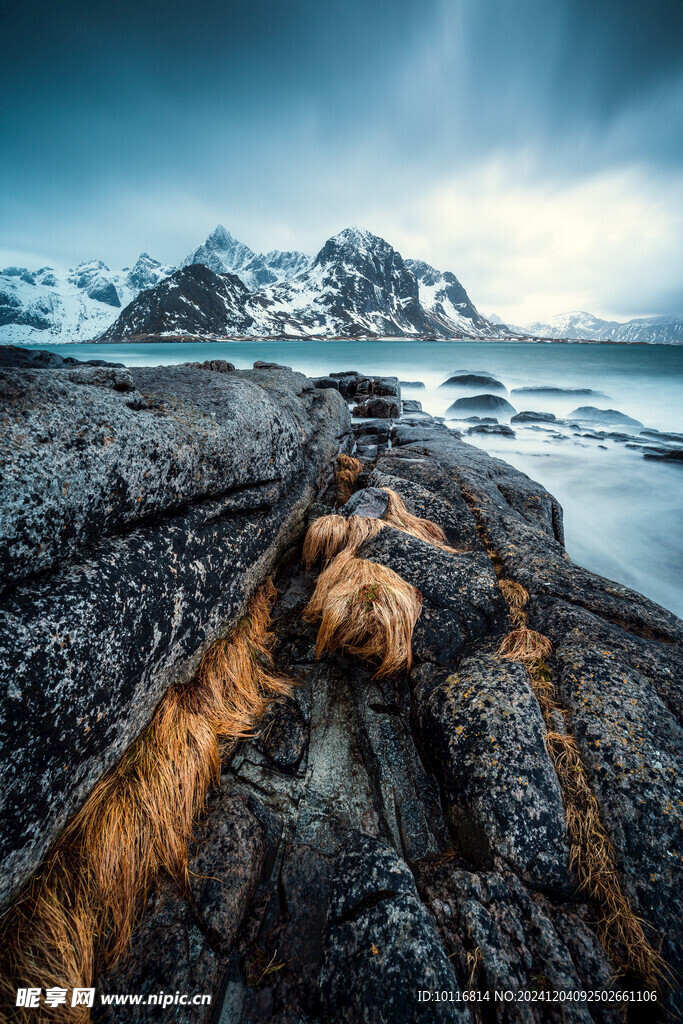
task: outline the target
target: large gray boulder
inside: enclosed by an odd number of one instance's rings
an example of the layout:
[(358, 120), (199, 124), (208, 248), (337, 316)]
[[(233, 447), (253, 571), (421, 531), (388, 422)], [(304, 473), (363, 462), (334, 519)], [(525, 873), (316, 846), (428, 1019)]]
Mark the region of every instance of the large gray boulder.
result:
[(4, 587), (0, 601), (1, 721), (5, 739), (0, 756), (4, 781), (0, 832), (3, 866), (0, 900), (8, 899), (29, 876), (69, 816), (147, 724), (168, 685), (191, 676), (205, 647), (231, 627), (252, 593), (299, 530), (303, 514), (349, 431), (349, 410), (337, 391), (314, 389), (304, 376), (285, 370), (218, 372), (188, 367), (164, 367), (106, 372), (126, 375), (125, 391), (95, 369), (6, 369), (0, 374), (0, 406), (4, 428), (5, 462), (1, 486), (0, 559)]

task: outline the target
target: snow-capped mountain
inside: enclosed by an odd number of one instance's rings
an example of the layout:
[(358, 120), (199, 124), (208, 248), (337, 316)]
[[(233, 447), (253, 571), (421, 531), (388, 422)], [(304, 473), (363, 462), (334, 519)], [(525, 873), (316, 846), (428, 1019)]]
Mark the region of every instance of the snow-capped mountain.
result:
[[(186, 265), (184, 278), (177, 273), (150, 291), (142, 292), (100, 339), (105, 342), (155, 335), (193, 337), (253, 336), (258, 337), (397, 337), (507, 336), (507, 330), (494, 327), (479, 314), (453, 274), (442, 274), (423, 264), (416, 265), (427, 290), (428, 307), (421, 302), (422, 285), (412, 268), (389, 243), (365, 230), (348, 228), (328, 240), (308, 268), (280, 283), (263, 286), (251, 291), (233, 285), (243, 277), (225, 273), (205, 263)], [(231, 235), (215, 233), (221, 245), (228, 244), (233, 258), (241, 258)], [(200, 248), (208, 260), (217, 253)], [(230, 297), (224, 295), (226, 280), (230, 283)], [(213, 301), (213, 291), (219, 295), (218, 306)]]
[(283, 284), (263, 289), (254, 295), (254, 301), (280, 325), (282, 334), (300, 335), (355, 336), (378, 335), (416, 335), (430, 330), (430, 325), (420, 304), (417, 282), (399, 254), (385, 240), (357, 228), (348, 228), (328, 240), (317, 255), (311, 267)]
[(294, 251), (284, 252), (273, 250), (266, 254), (257, 254), (245, 244), (237, 240), (220, 224), (208, 237), (205, 242), (186, 256), (179, 265), (181, 267), (199, 263), (209, 267), (217, 274), (230, 273), (237, 274), (246, 286), (252, 290), (283, 281), (307, 269), (310, 264), (310, 257), (303, 253)]
[(227, 329), (232, 333), (245, 335), (254, 333), (255, 321), (249, 310), (251, 294), (238, 276), (231, 274), (217, 274), (204, 264), (193, 264), (179, 269), (152, 288), (144, 290), (129, 304), (99, 340), (103, 342), (125, 340), (143, 340), (150, 337), (205, 338), (225, 336)]
[(554, 316), (548, 322), (537, 322), (521, 327), (509, 325), (513, 332), (536, 337), (576, 340), (596, 340), (635, 343), (657, 343), (672, 344), (683, 343), (683, 318), (672, 316), (661, 316), (634, 319), (624, 322), (603, 320), (585, 311), (575, 311)]
[(503, 323), (497, 325), (480, 314), (471, 301), (465, 289), (455, 275), (448, 271), (444, 272), (439, 271), (423, 261), (407, 259), (405, 264), (413, 273), (418, 281), (420, 302), (433, 324), (441, 328), (450, 336), (471, 336), (474, 330), (480, 337), (496, 337), (507, 336), (507, 330), (499, 330)]
[(173, 270), (143, 253), (132, 268), (112, 271), (102, 261), (90, 260), (69, 269), (65, 275), (60, 275), (52, 268), (46, 267), (34, 272), (18, 267), (8, 267), (0, 273), (0, 343), (21, 344), (35, 342), (70, 342), (94, 339), (113, 322), (121, 308), (129, 304), (143, 288), (153, 287)]

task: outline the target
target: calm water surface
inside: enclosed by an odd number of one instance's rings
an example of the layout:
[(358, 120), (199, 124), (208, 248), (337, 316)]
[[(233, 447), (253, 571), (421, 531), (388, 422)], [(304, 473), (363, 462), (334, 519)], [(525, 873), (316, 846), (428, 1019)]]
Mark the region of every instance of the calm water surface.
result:
[[(442, 417), (454, 399), (477, 392), (438, 388), (447, 377), (458, 371), (490, 373), (509, 388), (538, 385), (595, 389), (607, 397), (506, 396), (516, 409), (552, 412), (562, 418), (582, 404), (618, 410), (659, 431), (683, 432), (683, 346), (543, 345), (485, 342), (422, 342), (391, 340), (387, 341), (240, 342), (38, 346), (81, 359), (103, 358), (133, 366), (168, 364), (213, 358), (227, 358), (239, 368), (250, 367), (256, 359), (279, 362), (312, 376), (347, 369), (424, 382), (425, 389), (404, 389), (404, 397), (418, 398), (426, 411)], [(605, 576), (631, 586), (683, 616), (683, 463), (662, 463), (643, 458), (641, 452), (614, 441), (577, 437), (570, 428), (539, 430), (517, 426), (515, 438), (475, 435), (466, 439), (511, 463), (552, 490), (564, 507), (567, 548), (573, 560)]]

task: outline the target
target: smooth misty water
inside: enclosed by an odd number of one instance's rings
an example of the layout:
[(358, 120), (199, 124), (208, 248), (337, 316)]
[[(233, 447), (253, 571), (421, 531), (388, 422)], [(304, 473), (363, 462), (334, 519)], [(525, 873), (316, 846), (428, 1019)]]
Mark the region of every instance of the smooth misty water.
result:
[[(683, 432), (683, 346), (541, 345), (486, 342), (421, 342), (393, 340), (389, 341), (239, 342), (45, 346), (64, 356), (103, 358), (132, 366), (166, 364), (225, 357), (240, 368), (250, 367), (256, 359), (279, 362), (312, 376), (347, 369), (425, 382), (425, 389), (404, 389), (404, 398), (418, 398), (426, 411), (442, 417), (453, 400), (478, 391), (437, 388), (447, 377), (458, 371), (490, 373), (509, 388), (531, 385), (591, 388), (609, 397), (508, 397), (517, 410), (547, 411), (563, 418), (581, 404), (616, 409), (657, 430)], [(626, 448), (623, 443), (577, 437), (569, 428), (538, 430), (516, 424), (517, 438), (473, 435), (465, 439), (502, 458), (539, 481), (557, 496), (564, 508), (567, 549), (575, 561), (607, 577), (633, 587), (683, 616), (683, 465), (643, 459), (641, 451)], [(638, 434), (638, 430), (616, 427), (604, 428)]]

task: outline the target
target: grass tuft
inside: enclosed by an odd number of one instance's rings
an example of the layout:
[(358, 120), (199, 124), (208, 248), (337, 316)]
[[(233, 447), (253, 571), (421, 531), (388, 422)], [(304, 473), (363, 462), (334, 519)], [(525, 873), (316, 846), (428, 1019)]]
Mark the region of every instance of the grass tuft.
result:
[(380, 519), (352, 515), (347, 517), (336, 514), (331, 514), (315, 520), (308, 529), (303, 548), (302, 561), (306, 571), (320, 558), (325, 565), (338, 554), (345, 550), (356, 551), (366, 538), (376, 535), (386, 524)]
[(348, 550), (338, 555), (319, 576), (314, 593), (304, 612), (304, 618), (311, 622), (320, 621), (316, 647), (316, 658), (331, 650), (343, 650), (364, 660), (380, 663), (374, 677), (386, 677), (409, 669), (412, 663), (412, 633), (421, 611), (422, 599), (419, 591), (387, 567), (356, 557)]
[(339, 504), (343, 504), (349, 499), (356, 488), (359, 475), (362, 471), (363, 467), (361, 462), (357, 459), (344, 453), (340, 453), (337, 457), (336, 462), (335, 476), (337, 488), (337, 499)]
[(523, 625), (514, 630), (503, 639), (498, 650), (498, 654), (503, 659), (527, 663), (548, 657), (552, 650), (551, 640), (538, 632)]
[(498, 580), (499, 588), (508, 606), (511, 619), (518, 628), (523, 627), (526, 623), (526, 617), (524, 609), (528, 602), (529, 598), (528, 591), (519, 583), (510, 579), (502, 578)]
[(446, 551), (454, 553), (463, 553), (457, 549), (449, 546), (444, 532), (439, 526), (427, 519), (412, 515), (406, 508), (403, 501), (397, 493), (391, 489), (385, 487), (381, 489), (389, 495), (388, 505), (383, 520), (389, 525), (410, 535), (426, 541), (431, 544)]
[[(189, 884), (187, 845), (211, 787), (220, 777), (221, 743), (253, 735), (270, 699), (291, 693), (291, 683), (272, 670), (270, 613), (276, 594), (270, 579), (254, 595), (244, 616), (227, 639), (217, 640), (205, 654), (195, 682), (169, 688), (149, 726), (110, 773), (97, 784), (79, 812), (71, 820), (39, 874), (13, 904), (3, 922), (2, 991), (14, 1000), (17, 987), (93, 987), (96, 971), (113, 964), (126, 952), (142, 905), (161, 868), (184, 890)], [(39, 1016), (26, 1014), (24, 1019), (36, 1022), (59, 1020), (80, 1024), (90, 1018), (86, 1007), (60, 1007), (53, 1011), (42, 1006)]]

